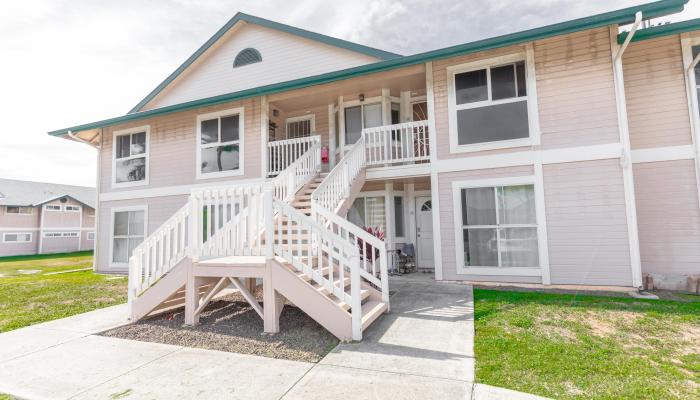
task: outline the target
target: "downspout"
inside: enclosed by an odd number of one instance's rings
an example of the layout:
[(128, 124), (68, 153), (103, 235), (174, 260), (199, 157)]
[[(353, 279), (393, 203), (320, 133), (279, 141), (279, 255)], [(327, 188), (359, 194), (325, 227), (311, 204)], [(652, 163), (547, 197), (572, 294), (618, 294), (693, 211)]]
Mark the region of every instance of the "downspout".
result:
[[(642, 12), (638, 11), (635, 15), (635, 21), (623, 44), (618, 48), (613, 58), (613, 69), (619, 132), (622, 146), (622, 151), (620, 162), (622, 168), (629, 243), (630, 258), (632, 279), (632, 286), (642, 288), (642, 276), (636, 206), (634, 179), (631, 155), (631, 147), (624, 84), (622, 57), (642, 21)], [(617, 33), (611, 29), (611, 44), (616, 44)]]
[[(698, 140), (698, 131), (699, 127), (698, 120), (698, 100), (695, 88), (696, 84), (694, 76), (694, 70), (700, 60), (700, 53), (694, 57), (694, 58), (686, 70), (686, 77), (687, 91), (691, 104), (690, 108), (691, 136), (693, 147), (693, 155), (695, 167), (696, 183), (698, 194), (698, 201), (700, 201), (700, 140)], [(692, 53), (692, 47), (690, 47), (691, 51)]]

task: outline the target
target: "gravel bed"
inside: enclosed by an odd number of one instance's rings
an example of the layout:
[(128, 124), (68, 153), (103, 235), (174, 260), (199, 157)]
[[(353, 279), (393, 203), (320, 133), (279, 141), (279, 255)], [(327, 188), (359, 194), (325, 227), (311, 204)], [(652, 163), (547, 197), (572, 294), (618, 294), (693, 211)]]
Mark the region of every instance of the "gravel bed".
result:
[(232, 294), (210, 303), (200, 315), (200, 324), (195, 327), (184, 326), (184, 309), (152, 317), (127, 325), (103, 332), (103, 336), (231, 352), (300, 361), (317, 362), (338, 344), (339, 340), (299, 309), (286, 304), (280, 316), (280, 332), (276, 334), (263, 334), (263, 320), (239, 294)]

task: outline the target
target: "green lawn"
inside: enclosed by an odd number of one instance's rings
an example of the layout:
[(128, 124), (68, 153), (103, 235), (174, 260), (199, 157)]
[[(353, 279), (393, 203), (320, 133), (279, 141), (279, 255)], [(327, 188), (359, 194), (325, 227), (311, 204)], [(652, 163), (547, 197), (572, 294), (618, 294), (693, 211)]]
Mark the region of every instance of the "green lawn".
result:
[(502, 291), (475, 289), (475, 328), (476, 378), (478, 382), (560, 399), (683, 399), (700, 398), (700, 298), (696, 296), (684, 296), (682, 301), (640, 300), (631, 298)]
[(125, 277), (113, 277), (97, 274), (90, 270), (52, 274), (56, 272), (84, 269), (92, 267), (92, 252), (32, 256), (5, 257), (0, 259), (0, 333), (37, 323), (64, 317), (125, 302), (127, 281)]

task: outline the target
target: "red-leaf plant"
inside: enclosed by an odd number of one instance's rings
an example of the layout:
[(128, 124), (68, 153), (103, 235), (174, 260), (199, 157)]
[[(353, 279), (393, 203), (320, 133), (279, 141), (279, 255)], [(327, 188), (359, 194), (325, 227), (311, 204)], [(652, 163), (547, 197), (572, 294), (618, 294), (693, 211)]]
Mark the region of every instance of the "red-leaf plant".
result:
[[(379, 249), (375, 248), (373, 257), (371, 257), (372, 251), (373, 246), (369, 243), (365, 243), (361, 238), (357, 238), (357, 242), (359, 249), (360, 257), (372, 262), (374, 262), (379, 256)], [(383, 241), (385, 237), (385, 234), (380, 227), (364, 227), (365, 231)]]

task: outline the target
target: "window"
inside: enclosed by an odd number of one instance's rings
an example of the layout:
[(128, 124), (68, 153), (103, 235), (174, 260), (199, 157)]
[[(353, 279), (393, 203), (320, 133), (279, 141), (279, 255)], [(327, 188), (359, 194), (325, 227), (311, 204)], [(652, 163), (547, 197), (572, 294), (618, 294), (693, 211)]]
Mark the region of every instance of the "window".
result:
[(30, 215), (34, 212), (33, 211), (32, 207), (9, 206), (8, 206), (6, 206), (6, 214)]
[(348, 219), (356, 225), (365, 228), (369, 227), (378, 228), (385, 232), (386, 232), (386, 216), (384, 196), (377, 196), (373, 197), (359, 197), (355, 199), (351, 208), (348, 212)]
[(3, 236), (3, 242), (8, 243), (28, 243), (32, 241), (32, 234), (30, 233), (4, 233)]
[(145, 209), (124, 209), (113, 211), (112, 232), (112, 263), (127, 263), (135, 247), (142, 242), (145, 236), (145, 216), (146, 212)]
[(53, 204), (48, 204), (44, 206), (45, 211), (60, 211), (62, 210), (62, 206), (61, 205)]
[(315, 128), (315, 115), (312, 114), (299, 117), (289, 118), (286, 121), (286, 127), (287, 139), (297, 138), (302, 137), (308, 137), (314, 132)]
[(55, 238), (62, 237), (62, 232), (45, 232), (44, 234), (44, 238)]
[(202, 178), (239, 175), (243, 174), (243, 109), (239, 108), (200, 116), (198, 118), (198, 139), (199, 147), (197, 155), (199, 168), (197, 172), (198, 178)]
[(94, 241), (95, 239), (95, 232), (87, 232), (87, 240), (90, 241)]
[(363, 128), (377, 127), (382, 125), (382, 103), (373, 103), (371, 104), (364, 104), (345, 108), (345, 144), (347, 145), (354, 144), (361, 136)]
[(78, 232), (63, 232), (62, 235), (62, 237), (79, 237)]
[(113, 159), (113, 185), (117, 187), (122, 186), (134, 186), (147, 184), (148, 174), (148, 148), (149, 126), (114, 132)]
[(450, 131), (451, 152), (473, 151), (535, 144), (539, 137), (536, 107), (536, 101), (532, 94), (534, 90), (534, 76), (529, 76), (527, 65), (531, 56), (527, 54), (520, 54), (448, 68)]
[(456, 187), (455, 194), (457, 198), (455, 205), (460, 208), (458, 212), (458, 234), (460, 257), (465, 268), (494, 267), (539, 268), (538, 228), (536, 214), (534, 184), (514, 184), (510, 185), (475, 187)]
[(72, 205), (66, 205), (65, 207), (65, 211), (72, 212), (77, 212), (81, 211), (81, 210), (80, 206)]
[(405, 237), (404, 224), (404, 218), (403, 197), (399, 196), (394, 196), (394, 215), (395, 229), (394, 233), (396, 237)]
[(263, 61), (261, 55), (259, 51), (253, 48), (247, 48), (240, 51), (235, 58), (233, 66), (235, 68)]

